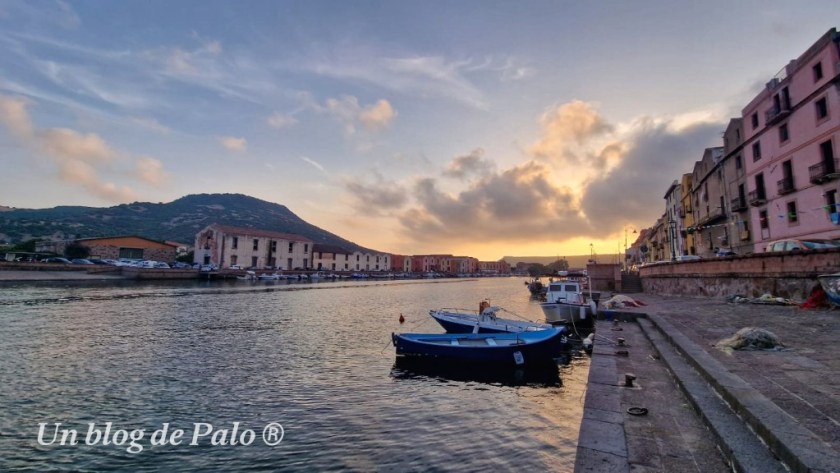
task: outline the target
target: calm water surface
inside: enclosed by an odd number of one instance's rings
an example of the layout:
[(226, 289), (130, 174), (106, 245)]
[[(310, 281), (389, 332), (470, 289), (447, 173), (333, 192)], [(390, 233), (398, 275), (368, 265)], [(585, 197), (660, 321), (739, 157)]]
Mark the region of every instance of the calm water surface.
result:
[[(290, 471), (528, 471), (571, 471), (573, 464), (588, 367), (587, 358), (574, 358), (555, 372), (490, 372), (397, 363), (389, 338), (392, 331), (442, 332), (428, 314), (428, 309), (446, 307), (476, 309), (483, 298), (531, 321), (543, 318), (538, 305), (531, 301), (521, 278), (491, 278), (475, 280), (349, 281), (296, 284), (265, 282), (211, 283), (33, 284), (0, 286), (0, 470), (147, 471), (271, 470)], [(235, 422), (256, 434), (252, 445), (211, 445), (211, 434), (190, 445), (196, 422), (211, 424), (215, 432), (232, 429)], [(113, 431), (144, 429), (140, 453), (129, 453), (130, 440), (121, 446), (84, 443), (91, 421), (101, 433), (109, 421)], [(165, 423), (185, 431), (181, 445), (150, 446), (150, 436)], [(39, 423), (46, 423), (44, 442), (52, 442), (55, 423), (78, 432), (77, 445), (60, 445), (60, 434), (52, 445), (38, 444)], [(283, 441), (272, 447), (262, 442), (263, 428), (273, 421), (284, 428)], [(401, 326), (398, 321), (401, 312), (408, 320)]]

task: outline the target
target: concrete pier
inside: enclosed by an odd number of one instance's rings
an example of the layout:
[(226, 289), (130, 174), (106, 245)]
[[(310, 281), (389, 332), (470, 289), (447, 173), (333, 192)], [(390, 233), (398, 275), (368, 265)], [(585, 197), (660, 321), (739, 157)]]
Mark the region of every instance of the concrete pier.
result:
[[(840, 471), (840, 325), (840, 310), (807, 310), (791, 306), (728, 303), (719, 298), (672, 297), (637, 294), (646, 306), (611, 314), (618, 321), (602, 320), (598, 322), (575, 468), (579, 472), (679, 471), (822, 472)], [(719, 349), (714, 344), (749, 326), (767, 329), (777, 335), (785, 347), (780, 350), (735, 351)]]

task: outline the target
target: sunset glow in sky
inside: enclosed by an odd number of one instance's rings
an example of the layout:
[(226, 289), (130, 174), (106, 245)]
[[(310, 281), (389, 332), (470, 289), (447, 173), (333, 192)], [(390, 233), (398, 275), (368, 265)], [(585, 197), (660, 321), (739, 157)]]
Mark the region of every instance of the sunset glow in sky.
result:
[(400, 254), (449, 253), (494, 260), (506, 255), (566, 255), (623, 250), (625, 229), (649, 227), (663, 213), (665, 189), (702, 157), (704, 147), (720, 145), (724, 127), (776, 72), (839, 22), (837, 2), (742, 1), (737, 2), (393, 1), (26, 1), (0, 1), (0, 205), (22, 208), (80, 205), (103, 207), (136, 201), (167, 202), (193, 193), (241, 193), (284, 205), (306, 221), (371, 249)]

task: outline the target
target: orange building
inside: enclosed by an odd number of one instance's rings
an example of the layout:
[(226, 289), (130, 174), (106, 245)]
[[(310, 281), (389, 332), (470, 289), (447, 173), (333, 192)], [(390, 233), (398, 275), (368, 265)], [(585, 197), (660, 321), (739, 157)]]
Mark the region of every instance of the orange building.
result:
[(91, 238), (86, 238), (75, 240), (54, 241), (38, 244), (38, 251), (62, 254), (69, 243), (77, 242), (90, 249), (90, 259), (115, 259), (124, 258), (136, 260), (150, 260), (166, 262), (175, 262), (177, 245), (133, 235), (130, 236), (122, 236)]

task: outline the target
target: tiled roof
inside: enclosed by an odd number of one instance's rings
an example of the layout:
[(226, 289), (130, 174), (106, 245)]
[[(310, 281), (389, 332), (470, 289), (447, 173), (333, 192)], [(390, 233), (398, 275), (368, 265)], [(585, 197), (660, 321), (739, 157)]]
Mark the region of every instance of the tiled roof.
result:
[(225, 225), (214, 224), (210, 227), (227, 234), (279, 239), (282, 240), (306, 242), (310, 243), (313, 241), (298, 234), (285, 233), (267, 230), (243, 227), (237, 227)]

